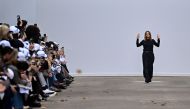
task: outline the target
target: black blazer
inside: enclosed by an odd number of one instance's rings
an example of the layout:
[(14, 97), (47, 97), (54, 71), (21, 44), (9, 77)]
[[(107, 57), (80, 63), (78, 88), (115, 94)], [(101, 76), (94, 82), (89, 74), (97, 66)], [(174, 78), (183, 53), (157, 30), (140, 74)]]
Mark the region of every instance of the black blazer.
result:
[(13, 96), (13, 94), (10, 87), (9, 87), (5, 90), (4, 94), (4, 98), (1, 100), (0, 98), (0, 109), (12, 109), (12, 106), (11, 99)]

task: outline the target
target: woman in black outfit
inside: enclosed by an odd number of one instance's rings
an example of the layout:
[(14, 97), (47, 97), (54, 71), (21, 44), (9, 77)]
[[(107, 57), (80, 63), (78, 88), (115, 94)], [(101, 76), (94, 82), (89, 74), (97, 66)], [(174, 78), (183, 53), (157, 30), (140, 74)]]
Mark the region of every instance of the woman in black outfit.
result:
[(154, 58), (153, 47), (154, 45), (158, 47), (160, 46), (160, 36), (158, 33), (157, 38), (157, 43), (153, 38), (152, 40), (151, 33), (150, 31), (146, 31), (145, 33), (144, 40), (143, 40), (139, 43), (140, 34), (138, 32), (137, 37), (136, 43), (137, 47), (141, 47), (139, 46), (143, 45), (143, 56), (142, 54), (143, 62), (143, 73), (145, 80), (146, 84), (147, 83), (151, 82), (151, 80), (153, 76), (153, 65), (155, 57)]

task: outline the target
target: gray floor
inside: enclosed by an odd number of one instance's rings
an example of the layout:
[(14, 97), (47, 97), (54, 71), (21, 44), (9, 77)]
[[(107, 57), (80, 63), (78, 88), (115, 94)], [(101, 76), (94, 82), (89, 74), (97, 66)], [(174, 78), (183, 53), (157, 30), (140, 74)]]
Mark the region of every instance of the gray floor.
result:
[(43, 103), (48, 109), (190, 109), (190, 77), (155, 77), (152, 83), (148, 84), (145, 84), (142, 77), (76, 77), (74, 82), (68, 89), (63, 91), (56, 96)]

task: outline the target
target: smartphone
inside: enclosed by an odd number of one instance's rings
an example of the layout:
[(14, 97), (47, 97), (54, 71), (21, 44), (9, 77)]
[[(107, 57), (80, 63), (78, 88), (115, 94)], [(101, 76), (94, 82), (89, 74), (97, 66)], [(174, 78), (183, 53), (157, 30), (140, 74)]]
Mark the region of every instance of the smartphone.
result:
[(39, 25), (35, 24), (33, 25), (36, 27)]

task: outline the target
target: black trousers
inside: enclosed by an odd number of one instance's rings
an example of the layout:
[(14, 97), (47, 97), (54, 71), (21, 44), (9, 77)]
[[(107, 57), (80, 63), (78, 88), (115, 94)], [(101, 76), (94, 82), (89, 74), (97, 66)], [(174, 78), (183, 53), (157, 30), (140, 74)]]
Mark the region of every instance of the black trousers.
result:
[(66, 64), (62, 64), (62, 65), (69, 74), (69, 71)]
[(151, 80), (153, 76), (153, 65), (155, 57), (154, 58), (154, 53), (151, 51), (144, 51), (142, 56), (143, 60), (143, 73), (145, 80), (145, 82), (151, 82)]

